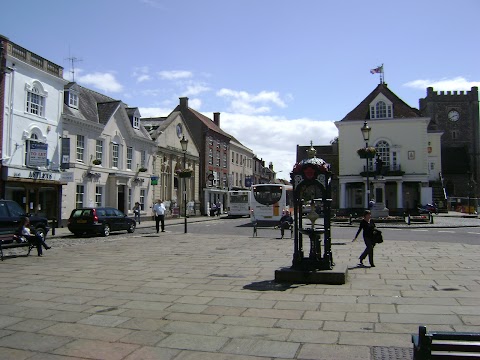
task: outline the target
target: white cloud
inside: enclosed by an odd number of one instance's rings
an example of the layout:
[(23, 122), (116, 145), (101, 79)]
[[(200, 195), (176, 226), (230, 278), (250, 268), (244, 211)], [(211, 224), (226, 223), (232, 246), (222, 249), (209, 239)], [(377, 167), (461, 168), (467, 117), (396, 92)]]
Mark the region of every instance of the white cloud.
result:
[(184, 96), (190, 96), (197, 95), (201, 93), (209, 91), (211, 89), (203, 84), (198, 83), (196, 84), (187, 85), (187, 88), (185, 92), (184, 91)]
[[(258, 157), (263, 159), (267, 163), (272, 162), (278, 178), (289, 179), (289, 175), (296, 161), (296, 145), (309, 145), (311, 140), (316, 145), (329, 145), (331, 140), (338, 136), (338, 131), (333, 121), (322, 121), (304, 118), (300, 119), (287, 119), (279, 117), (245, 115), (222, 112), (221, 115), (221, 120), (220, 124), (222, 129), (236, 138), (244, 145), (250, 148)], [(206, 116), (211, 117), (211, 113), (205, 113)]]
[(92, 86), (100, 90), (107, 92), (120, 92), (123, 90), (123, 86), (118, 82), (113, 74), (109, 73), (104, 73), (97, 72), (93, 73), (79, 76), (76, 79), (77, 82), (81, 84)]
[(188, 105), (189, 107), (198, 111), (201, 107), (202, 103), (202, 100), (198, 98), (188, 99)]
[(173, 70), (171, 71), (161, 71), (157, 73), (161, 79), (168, 80), (174, 80), (190, 78), (193, 76), (193, 73), (189, 71), (181, 70)]
[(149, 75), (147, 74), (143, 74), (145, 75), (141, 75), (137, 77), (137, 83), (139, 83), (150, 80), (151, 79)]
[(217, 96), (231, 100), (231, 102), (229, 110), (233, 112), (238, 112), (248, 114), (259, 114), (271, 112), (271, 108), (267, 105), (272, 104), (281, 108), (285, 108), (286, 104), (280, 97), (279, 92), (269, 91), (262, 91), (257, 94), (251, 94), (245, 91), (238, 91), (224, 88), (216, 92)]
[(445, 91), (455, 91), (470, 90), (474, 86), (480, 87), (480, 82), (470, 81), (467, 80), (463, 77), (456, 77), (450, 79), (446, 78), (439, 80), (432, 80), (420, 79), (408, 82), (402, 85), (408, 87), (423, 90), (428, 87), (432, 87), (436, 90)]
[(159, 117), (164, 117), (169, 115), (173, 109), (171, 108), (150, 107), (146, 108), (140, 106), (139, 110), (142, 118)]

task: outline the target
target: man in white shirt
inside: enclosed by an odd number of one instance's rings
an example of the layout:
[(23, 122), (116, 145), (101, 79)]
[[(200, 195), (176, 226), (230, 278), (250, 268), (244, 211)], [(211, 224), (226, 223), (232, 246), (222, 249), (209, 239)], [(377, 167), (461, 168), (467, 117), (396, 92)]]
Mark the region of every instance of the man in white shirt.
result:
[(160, 227), (160, 222), (161, 224), (161, 231), (165, 233), (165, 228), (164, 224), (165, 214), (166, 209), (164, 205), (162, 200), (158, 199), (156, 203), (154, 204), (153, 209), (154, 214), (155, 218), (156, 228), (157, 233), (159, 233)]

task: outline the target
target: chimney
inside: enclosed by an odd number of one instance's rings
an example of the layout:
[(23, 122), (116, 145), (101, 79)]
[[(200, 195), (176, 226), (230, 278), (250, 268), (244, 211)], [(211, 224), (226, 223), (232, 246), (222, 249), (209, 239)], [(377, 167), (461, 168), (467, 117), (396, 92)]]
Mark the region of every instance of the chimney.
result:
[(213, 121), (215, 125), (218, 125), (216, 126), (220, 127), (220, 112), (216, 112), (212, 114), (214, 115), (214, 117)]
[(178, 98), (180, 99), (180, 108), (183, 109), (188, 109), (188, 97), (182, 97)]

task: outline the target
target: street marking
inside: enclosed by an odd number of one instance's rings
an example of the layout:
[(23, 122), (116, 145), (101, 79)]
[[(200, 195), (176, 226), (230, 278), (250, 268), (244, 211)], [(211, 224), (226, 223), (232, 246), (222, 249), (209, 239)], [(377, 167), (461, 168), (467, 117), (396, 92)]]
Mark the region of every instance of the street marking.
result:
[(442, 233), (455, 233), (455, 231), (448, 231), (450, 230), (446, 231), (440, 230), (437, 232)]
[(471, 234), (480, 235), (480, 232), (468, 232), (466, 233)]
[(426, 232), (430, 230), (422, 229), (411, 229), (411, 231), (422, 232)]

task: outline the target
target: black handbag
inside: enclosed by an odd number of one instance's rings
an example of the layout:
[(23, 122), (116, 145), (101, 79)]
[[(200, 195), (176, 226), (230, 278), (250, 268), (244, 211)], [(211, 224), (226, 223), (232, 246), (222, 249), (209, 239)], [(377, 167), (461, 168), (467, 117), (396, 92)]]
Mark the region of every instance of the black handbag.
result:
[(372, 233), (373, 238), (373, 242), (376, 244), (383, 243), (383, 236), (381, 231), (377, 229), (374, 229)]

